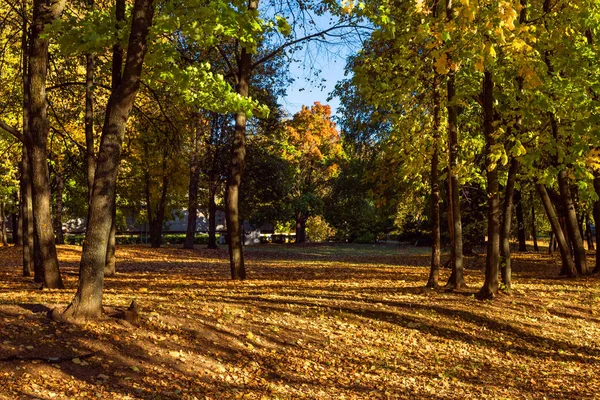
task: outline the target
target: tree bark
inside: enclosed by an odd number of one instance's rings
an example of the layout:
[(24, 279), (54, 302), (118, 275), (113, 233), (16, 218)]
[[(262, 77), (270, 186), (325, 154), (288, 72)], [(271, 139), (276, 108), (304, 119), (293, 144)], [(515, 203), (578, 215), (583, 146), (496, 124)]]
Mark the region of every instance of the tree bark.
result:
[[(26, 146), (23, 146), (22, 152), (21, 169), (21, 209), (22, 221), (23, 243), (23, 276), (31, 276), (34, 271), (34, 238), (35, 240), (33, 221), (32, 189), (31, 185), (30, 168), (28, 153)], [(38, 282), (44, 281), (40, 274), (35, 281)]]
[(155, 218), (152, 224), (151, 231), (151, 248), (157, 248), (161, 247), (163, 226), (165, 215), (167, 194), (168, 190), (168, 178), (166, 169), (167, 163), (167, 156), (166, 151), (163, 155), (162, 166), (162, 188), (161, 195), (156, 213)]
[(588, 270), (586, 256), (586, 251), (584, 247), (583, 242), (578, 225), (577, 218), (570, 189), (566, 171), (564, 169), (559, 172), (558, 177), (560, 196), (563, 207), (565, 210), (567, 227), (573, 248), (576, 269), (579, 274), (585, 275), (589, 275), (590, 271)]
[(569, 246), (565, 237), (558, 218), (544, 185), (539, 182), (536, 187), (549, 220), (555, 237), (559, 247), (563, 266), (562, 269), (566, 271), (569, 277), (575, 277), (577, 274), (568, 246)]
[(93, 124), (94, 102), (93, 92), (94, 76), (94, 67), (95, 63), (93, 54), (86, 54), (86, 72), (85, 119), (84, 123), (85, 127), (86, 151), (87, 176), (88, 188), (88, 206), (91, 200), (96, 164), (95, 157)]
[(492, 162), (491, 155), (496, 142), (494, 135), (494, 130), (493, 126), (494, 118), (494, 85), (492, 73), (488, 70), (484, 71), (483, 92), (484, 135), (486, 142), (485, 148), (488, 201), (488, 236), (486, 258), (485, 280), (483, 285), (478, 294), (478, 297), (486, 299), (497, 297), (498, 289), (498, 274), (500, 251), (500, 219), (498, 169), (496, 164)]
[[(458, 130), (458, 120), (456, 100), (456, 74), (452, 71), (448, 74), (447, 83), (448, 144), (449, 148), (449, 170), (451, 189), (451, 206), (453, 225), (453, 248), (452, 273), (445, 287), (449, 289), (459, 289), (465, 286), (464, 276), (463, 255), (463, 245), (459, 181), (457, 171), (457, 165), (459, 149)], [(453, 9), (452, 0), (446, 0), (446, 19), (449, 23), (453, 18)]]
[[(23, 276), (31, 276), (34, 272), (34, 264), (33, 266), (34, 253), (33, 212), (31, 178), (30, 166), (27, 147), (25, 142), (22, 147), (21, 170), (20, 193), (21, 191), (20, 211), (21, 227), (23, 246)], [(22, 58), (23, 102), (23, 138), (29, 138), (29, 83), (28, 68), (29, 60), (27, 19), (23, 17), (22, 24)], [(22, 10), (23, 16), (27, 16), (27, 0), (22, 0)]]
[(55, 174), (56, 191), (55, 196), (55, 201), (54, 230), (57, 244), (64, 244), (64, 237), (62, 227), (63, 202), (62, 197), (63, 197), (64, 183), (62, 176), (61, 177), (57, 170)]
[[(431, 194), (432, 242), (430, 272), (426, 286), (429, 288), (436, 288), (439, 284), (441, 237), (440, 208), (439, 168), (439, 154), (441, 137), (440, 136), (440, 108), (439, 83), (439, 76), (435, 74), (432, 87), (433, 95), (433, 149), (431, 163)], [(437, 16), (437, 0), (434, 3), (434, 16)]]
[[(22, 215), (21, 208), (22, 210), (21, 202), (22, 204), (21, 195), (21, 178), (20, 176), (19, 185), (19, 190), (14, 192), (14, 199), (16, 208), (11, 217), (12, 227), (11, 227), (13, 235), (12, 236), (13, 242), (15, 246), (23, 246), (22, 233)], [(21, 171), (22, 164), (19, 162), (19, 170)]]
[[(452, 264), (453, 268), (451, 276), (446, 286), (449, 289), (459, 289), (465, 286), (463, 260), (463, 247), (459, 181), (456, 169), (457, 165), (459, 147), (457, 127), (457, 109), (455, 103), (455, 77), (454, 73), (450, 73), (447, 84), (448, 100), (447, 110), (448, 114), (448, 144), (450, 148), (450, 156), (449, 160), (451, 192), (451, 208), (453, 224), (453, 259)], [(451, 4), (451, 0), (448, 0), (448, 4)]]
[(109, 237), (108, 241), (107, 252), (105, 262), (105, 269), (104, 276), (114, 276), (116, 273), (116, 209), (116, 199), (114, 198), (112, 207), (111, 224)]
[[(231, 275), (232, 279), (245, 280), (246, 276), (241, 237), (241, 224), (239, 212), (239, 189), (245, 166), (246, 148), (246, 116), (244, 112), (237, 112), (235, 120), (235, 128), (231, 151), (231, 160), (226, 187), (226, 215)], [(252, 51), (243, 46), (238, 60), (237, 93), (243, 97), (248, 97), (250, 80), (252, 72)], [(258, 0), (249, 0), (248, 5), (248, 12), (255, 12), (258, 8)]]
[(517, 174), (519, 163), (516, 158), (512, 158), (509, 168), (507, 181), (505, 189), (504, 201), (502, 209), (502, 223), (500, 233), (500, 241), (501, 245), (500, 252), (500, 261), (502, 282), (504, 291), (507, 293), (511, 293), (511, 277), (512, 273), (511, 266), (510, 239), (513, 204), (513, 200), (515, 189), (516, 174)]
[(4, 247), (8, 246), (7, 231), (7, 226), (6, 228), (7, 223), (6, 219), (5, 204), (4, 202), (0, 202), (0, 208), (1, 228), (2, 239), (3, 245)]
[[(111, 226), (107, 246), (105, 262), (105, 276), (114, 276), (116, 272), (116, 187), (113, 195), (113, 199), (111, 217)], [(118, 40), (113, 46), (111, 72), (111, 86), (113, 91), (121, 84), (122, 78), (122, 73), (124, 50)], [(125, 21), (125, 0), (116, 0), (115, 5), (115, 14), (117, 23), (116, 30), (122, 29), (120, 22)], [(94, 169), (96, 165), (95, 155), (94, 157)], [(90, 0), (90, 5), (93, 5), (93, 0)], [(118, 176), (118, 167), (117, 174)]]
[[(600, 224), (600, 199), (594, 202), (593, 209), (593, 214), (595, 229), (596, 243), (596, 247), (595, 266), (593, 272), (595, 274), (600, 272), (600, 233), (598, 231)], [(594, 178), (593, 183), (596, 194), (600, 197), (600, 171), (595, 170), (594, 173)]]
[(188, 217), (185, 242), (183, 247), (186, 249), (193, 249), (196, 230), (198, 203), (198, 191), (200, 167), (199, 152), (201, 133), (201, 121), (199, 121), (193, 139), (193, 152), (190, 161), (190, 179), (188, 189)]
[(44, 269), (42, 257), (40, 248), (36, 233), (37, 228), (33, 225), (34, 232), (33, 253), (34, 279), (35, 282), (44, 284)]
[(531, 227), (532, 233), (532, 237), (534, 249), (535, 252), (539, 252), (539, 248), (537, 240), (536, 218), (535, 215), (535, 205), (533, 199), (533, 194), (530, 194), (531, 206), (531, 215), (532, 223)]
[(33, 200), (35, 233), (38, 244), (43, 265), (44, 279), (44, 286), (48, 288), (64, 288), (60, 273), (52, 225), (50, 184), (46, 150), (49, 128), (47, 113), (46, 84), (49, 39), (44, 34), (44, 28), (60, 16), (65, 6), (65, 0), (34, 0), (33, 19), (29, 52), (29, 93), (30, 97), (29, 134), (25, 140), (29, 151), (33, 189)]
[(153, 0), (135, 0), (132, 12), (132, 21), (126, 60), (122, 81), (112, 92), (108, 102), (98, 155), (92, 197), (88, 215), (88, 229), (84, 243), (80, 267), (78, 290), (73, 300), (64, 313), (63, 317), (81, 320), (99, 318), (102, 311), (102, 297), (107, 248), (112, 222), (106, 215), (111, 215), (115, 192), (117, 171), (121, 156), (121, 150), (127, 121), (140, 85), (140, 78), (147, 47), (146, 42), (154, 11)]
[(521, 252), (527, 252), (526, 236), (524, 216), (522, 201), (522, 198), (520, 190), (515, 190), (514, 199), (516, 206), (517, 227), (518, 233), (518, 240), (519, 244), (518, 251)]
[(298, 211), (296, 214), (296, 219), (295, 230), (296, 236), (295, 243), (297, 244), (301, 244), (306, 243), (306, 225), (307, 217)]
[(208, 244), (207, 248), (212, 249), (217, 249), (216, 234), (216, 214), (217, 208), (215, 199), (216, 193), (216, 186), (211, 182), (209, 185), (209, 207), (208, 211), (209, 215), (209, 233)]

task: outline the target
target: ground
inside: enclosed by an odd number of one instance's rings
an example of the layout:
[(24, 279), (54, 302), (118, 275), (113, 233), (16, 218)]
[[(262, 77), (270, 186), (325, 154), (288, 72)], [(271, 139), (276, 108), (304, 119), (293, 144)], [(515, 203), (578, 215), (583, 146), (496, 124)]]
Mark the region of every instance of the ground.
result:
[[(558, 279), (559, 260), (544, 253), (515, 254), (514, 294), (491, 301), (478, 301), (472, 295), (482, 283), (483, 257), (468, 258), (466, 276), (469, 291), (460, 294), (422, 288), (427, 280), (429, 257), (426, 249), (381, 245), (267, 245), (247, 250), (248, 282), (229, 282), (226, 249), (189, 251), (176, 248), (152, 249), (140, 246), (124, 246), (118, 249), (118, 275), (106, 279), (104, 301), (108, 312), (126, 308), (134, 298), (143, 309), (139, 328), (113, 318), (82, 325), (55, 322), (46, 316), (52, 308), (66, 306), (75, 293), (80, 247), (59, 246), (59, 255), (67, 290), (39, 290), (31, 280), (20, 276), (20, 248), (0, 248), (0, 359), (0, 399), (98, 398), (103, 399), (226, 399), (230, 398), (269, 399), (352, 399), (403, 398), (446, 399), (469, 398), (520, 399), (595, 398), (600, 387), (600, 283), (597, 278)], [(443, 279), (450, 271), (442, 270)]]

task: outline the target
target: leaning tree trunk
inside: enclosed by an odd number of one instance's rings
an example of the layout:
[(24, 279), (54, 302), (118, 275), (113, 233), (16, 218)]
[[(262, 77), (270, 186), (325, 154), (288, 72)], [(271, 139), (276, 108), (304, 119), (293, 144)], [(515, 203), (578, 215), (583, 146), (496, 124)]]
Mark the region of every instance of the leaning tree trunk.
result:
[(45, 26), (51, 23), (60, 16), (65, 5), (65, 0), (39, 0), (34, 2), (33, 17), (29, 50), (29, 79), (30, 95), (29, 134), (25, 141), (29, 150), (33, 188), (33, 201), (35, 233), (39, 247), (43, 265), (44, 277), (44, 286), (48, 288), (64, 288), (60, 273), (52, 225), (50, 184), (47, 160), (47, 146), (49, 127), (47, 112), (46, 84), (49, 38), (44, 33)]
[[(433, 95), (433, 149), (431, 163), (431, 180), (430, 184), (431, 188), (432, 243), (431, 256), (430, 272), (426, 286), (430, 288), (436, 288), (439, 284), (441, 237), (440, 208), (439, 166), (439, 154), (441, 137), (440, 136), (440, 108), (439, 83), (439, 76), (435, 74), (432, 87)], [(434, 1), (434, 17), (437, 17), (437, 1)]]
[[(245, 280), (246, 276), (241, 237), (241, 224), (239, 210), (239, 190), (245, 165), (246, 149), (246, 114), (241, 111), (236, 114), (234, 135), (231, 150), (231, 160), (226, 187), (225, 199), (226, 203), (226, 216), (231, 275), (232, 279)], [(252, 50), (243, 47), (238, 62), (238, 72), (237, 93), (243, 97), (248, 97), (250, 79), (252, 71)], [(255, 12), (258, 7), (258, 0), (250, 0), (248, 4), (248, 12)]]
[(104, 276), (114, 276), (116, 273), (116, 209), (116, 200), (117, 199), (113, 198), (112, 212), (111, 219), (111, 225), (107, 248), (105, 263), (105, 269)]
[(502, 283), (504, 287), (504, 291), (507, 293), (511, 293), (511, 277), (512, 273), (511, 266), (510, 239), (512, 215), (516, 176), (519, 164), (518, 160), (516, 158), (512, 158), (509, 168), (507, 182), (505, 188), (504, 202), (502, 209), (502, 223), (500, 233), (500, 260)]
[(209, 204), (208, 213), (209, 219), (208, 236), (208, 244), (207, 248), (212, 249), (217, 249), (216, 234), (216, 214), (217, 208), (215, 199), (216, 193), (216, 185), (212, 183), (212, 179), (210, 184), (209, 182)]
[(500, 252), (500, 219), (498, 169), (496, 164), (492, 161), (491, 156), (496, 143), (493, 126), (494, 120), (494, 108), (493, 104), (494, 100), (494, 85), (492, 73), (486, 69), (484, 74), (483, 91), (484, 135), (486, 141), (485, 150), (488, 200), (488, 236), (486, 256), (485, 281), (477, 296), (486, 299), (495, 297), (498, 292), (498, 272)]
[(559, 247), (563, 266), (562, 269), (566, 271), (569, 277), (574, 277), (577, 275), (575, 267), (568, 247), (569, 245), (564, 235), (558, 218), (545, 187), (542, 183), (537, 183), (536, 187), (549, 220), (555, 237)]
[(127, 121), (140, 85), (140, 77), (147, 48), (146, 44), (149, 28), (152, 24), (154, 8), (153, 0), (135, 0), (132, 12), (132, 24), (122, 82), (113, 90), (108, 102), (97, 161), (93, 190), (88, 215), (89, 226), (83, 248), (80, 269), (78, 288), (76, 295), (64, 313), (64, 317), (81, 320), (99, 318), (102, 312), (102, 297), (107, 247), (112, 221), (105, 217), (111, 214), (114, 199), (118, 166), (120, 162), (122, 144)]
[[(113, 198), (111, 218), (111, 226), (107, 246), (105, 262), (105, 276), (114, 276), (116, 272), (116, 189)], [(122, 78), (122, 73), (124, 50), (122, 46), (118, 40), (113, 46), (111, 73), (111, 87), (113, 90), (120, 85)], [(124, 28), (119, 24), (125, 20), (125, 0), (117, 0), (115, 4), (116, 27), (117, 31)], [(89, 0), (90, 7), (93, 7), (93, 0)], [(95, 167), (96, 163), (94, 154), (93, 162)], [(93, 135), (91, 143), (93, 146)], [(94, 153), (92, 148), (92, 155)], [(91, 191), (90, 198), (91, 200)], [(118, 168), (117, 173), (118, 176)]]
[(586, 253), (578, 225), (577, 218), (570, 189), (566, 171), (564, 169), (559, 172), (558, 179), (562, 205), (565, 210), (567, 227), (572, 244), (575, 260), (575, 264), (578, 274), (587, 275), (590, 273), (587, 266)]

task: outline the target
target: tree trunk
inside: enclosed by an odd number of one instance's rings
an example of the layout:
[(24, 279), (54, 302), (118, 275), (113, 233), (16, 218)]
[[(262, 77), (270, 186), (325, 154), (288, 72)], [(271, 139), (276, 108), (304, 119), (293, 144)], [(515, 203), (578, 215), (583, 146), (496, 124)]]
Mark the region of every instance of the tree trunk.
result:
[[(466, 286), (464, 279), (463, 254), (462, 224), (461, 219), (460, 194), (459, 181), (457, 173), (457, 164), (459, 148), (457, 126), (457, 107), (454, 103), (455, 99), (455, 77), (454, 73), (449, 73), (447, 84), (448, 103), (447, 107), (448, 117), (448, 145), (450, 149), (449, 166), (450, 172), (451, 194), (451, 208), (453, 224), (453, 257), (452, 264), (453, 268), (451, 276), (446, 286), (449, 289), (459, 289)], [(451, 0), (447, 0), (447, 13), (452, 13)], [(448, 11), (448, 4), (450, 7)]]
[[(20, 213), (16, 212), (13, 212), (10, 217), (11, 223), (12, 237), (12, 241), (15, 246), (22, 246), (22, 244), (21, 229), (19, 228), (20, 218)], [(20, 199), (17, 203), (16, 201), (17, 207), (20, 207)]]
[[(86, 54), (86, 70), (85, 121), (86, 158), (87, 170), (88, 196), (88, 206), (89, 206), (92, 194), (95, 170), (96, 166), (94, 146), (93, 118), (94, 108), (93, 86), (94, 82), (94, 67), (95, 63), (93, 54)], [(93, 2), (91, 2), (92, 6), (93, 8)]]
[(19, 190), (15, 191), (14, 195), (15, 203), (17, 207), (11, 218), (12, 226), (11, 228), (13, 235), (12, 239), (15, 246), (23, 246), (22, 233), (22, 223), (21, 202), (21, 190), (19, 185)]
[[(23, 276), (31, 276), (33, 272), (34, 247), (32, 194), (30, 164), (28, 154), (27, 145), (24, 143), (22, 147), (21, 170), (20, 190), (21, 196), (20, 207), (21, 233), (23, 245)], [(23, 113), (22, 117), (23, 133), (24, 138), (29, 137), (29, 87), (28, 64), (29, 64), (28, 35), (27, 19), (23, 17), (22, 24), (22, 58), (23, 102)], [(27, 15), (27, 0), (22, 0), (22, 10), (23, 16)]]
[(544, 185), (539, 182), (536, 187), (549, 220), (555, 237), (558, 243), (559, 248), (563, 265), (562, 269), (567, 271), (568, 277), (574, 277), (577, 275), (573, 260), (569, 251), (568, 244), (562, 229), (558, 218)]
[(113, 200), (111, 219), (111, 225), (107, 248), (105, 263), (105, 269), (104, 276), (114, 276), (116, 273), (116, 208), (116, 196)]
[(55, 235), (57, 244), (64, 244), (64, 237), (62, 227), (63, 199), (62, 201), (64, 186), (64, 182), (62, 177), (58, 172), (55, 174), (56, 192), (55, 205), (54, 228)]
[(492, 162), (491, 155), (494, 147), (496, 143), (493, 126), (494, 120), (494, 108), (493, 104), (494, 100), (494, 86), (493, 77), (490, 71), (486, 70), (484, 74), (483, 89), (484, 134), (486, 142), (485, 150), (488, 200), (488, 236), (486, 258), (485, 280), (483, 285), (478, 294), (478, 297), (487, 299), (496, 297), (498, 290), (498, 272), (500, 252), (500, 219), (498, 169), (496, 164)]
[[(457, 171), (457, 165), (459, 149), (458, 132), (458, 122), (457, 105), (455, 104), (456, 90), (456, 79), (455, 72), (451, 71), (448, 75), (447, 82), (447, 97), (449, 164), (451, 207), (453, 227), (452, 273), (445, 287), (452, 290), (465, 287), (463, 259), (463, 245), (459, 181)], [(452, 0), (446, 0), (446, 19), (449, 23), (453, 18), (454, 13)]]
[(53, 232), (52, 225), (50, 184), (46, 150), (49, 128), (47, 113), (46, 84), (49, 38), (44, 35), (44, 28), (60, 16), (65, 5), (65, 0), (39, 0), (34, 2), (33, 19), (29, 52), (29, 89), (30, 95), (29, 136), (25, 139), (29, 151), (33, 189), (33, 201), (35, 233), (39, 247), (43, 265), (44, 277), (44, 286), (48, 288), (64, 288), (60, 273)]
[(200, 167), (199, 151), (201, 132), (201, 122), (198, 120), (198, 126), (196, 129), (193, 140), (193, 151), (190, 162), (190, 178), (188, 190), (188, 217), (185, 244), (182, 246), (186, 249), (193, 249), (196, 230), (198, 203), (198, 191)]
[(513, 204), (513, 198), (515, 190), (515, 186), (516, 176), (519, 164), (516, 158), (512, 158), (509, 168), (507, 181), (505, 189), (504, 201), (502, 209), (502, 223), (500, 233), (500, 241), (501, 245), (500, 252), (500, 260), (502, 283), (504, 287), (504, 290), (507, 294), (511, 292), (511, 264), (510, 239)]
[(531, 227), (532, 233), (532, 237), (534, 249), (535, 252), (539, 252), (539, 248), (537, 240), (536, 218), (535, 215), (535, 206), (533, 200), (533, 196), (531, 193), (530, 197), (531, 201), (531, 213), (532, 223)]
[[(107, 246), (105, 262), (105, 276), (114, 276), (116, 272), (116, 186), (113, 197), (111, 219), (111, 226)], [(120, 85), (122, 78), (123, 57), (124, 49), (118, 40), (113, 46), (111, 72), (111, 88), (113, 91)], [(116, 30), (122, 29), (120, 22), (125, 21), (125, 0), (116, 0), (115, 4)], [(94, 165), (94, 174), (96, 164), (95, 155), (93, 159)], [(89, 0), (89, 4), (93, 7), (93, 0)], [(91, 204), (91, 191), (90, 193), (90, 206)], [(92, 148), (92, 155), (94, 155), (93, 147)], [(93, 135), (91, 143), (93, 145)], [(117, 176), (119, 170), (117, 166)], [(93, 101), (93, 94), (91, 98)]]
[(163, 154), (162, 170), (163, 174), (162, 185), (161, 197), (159, 201), (158, 208), (151, 229), (152, 229), (151, 236), (151, 248), (157, 248), (161, 247), (163, 226), (165, 216), (166, 204), (167, 193), (168, 189), (168, 178), (166, 172), (167, 154)]
[(591, 272), (587, 268), (586, 251), (583, 245), (583, 241), (578, 226), (577, 218), (570, 189), (566, 171), (563, 168), (558, 175), (558, 179), (562, 205), (565, 210), (567, 227), (573, 247), (576, 268), (578, 273), (583, 275), (587, 275)]
[[(430, 272), (426, 286), (430, 288), (436, 288), (439, 284), (440, 257), (441, 241), (440, 206), (439, 169), (440, 131), (440, 100), (438, 84), (439, 77), (436, 73), (434, 77), (432, 90), (433, 92), (433, 149), (431, 163), (431, 194), (432, 242)], [(434, 17), (437, 16), (437, 0), (434, 3)]]
[[(593, 215), (595, 227), (596, 245), (596, 251), (595, 266), (593, 272), (595, 274), (600, 272), (600, 233), (598, 231), (600, 224), (600, 200), (594, 201), (593, 210)], [(596, 194), (600, 197), (600, 171), (594, 171), (594, 178), (593, 183)]]
[(207, 248), (212, 249), (217, 249), (216, 232), (216, 212), (217, 210), (215, 198), (216, 194), (216, 185), (210, 182), (209, 191), (209, 233), (208, 244)]
[(108, 102), (98, 155), (92, 197), (88, 215), (89, 226), (84, 243), (80, 267), (78, 290), (73, 300), (64, 313), (64, 317), (81, 320), (99, 318), (102, 311), (102, 297), (107, 248), (112, 222), (107, 216), (111, 214), (114, 200), (117, 173), (126, 124), (139, 88), (143, 62), (147, 48), (146, 43), (149, 28), (152, 24), (154, 7), (152, 0), (135, 0), (132, 12), (132, 22), (125, 66), (121, 83), (112, 92)]
[(0, 202), (0, 218), (2, 219), (1, 224), (1, 230), (3, 246), (5, 247), (8, 246), (7, 231), (7, 226), (6, 228), (7, 223), (6, 219), (5, 204), (4, 202)]
[(548, 253), (552, 255), (554, 251), (555, 245), (555, 237), (553, 232), (550, 232), (550, 239), (549, 244)]
[(296, 215), (296, 219), (295, 230), (296, 236), (295, 243), (297, 244), (301, 244), (306, 243), (306, 225), (307, 217), (302, 214), (303, 213), (297, 212)]
[[(22, 152), (21, 169), (21, 209), (22, 221), (23, 243), (23, 276), (31, 276), (34, 271), (34, 238), (35, 240), (33, 221), (32, 189), (31, 185), (30, 168), (28, 153), (26, 146), (23, 146)], [(41, 275), (34, 277), (36, 282), (40, 282), (44, 280)]]
[[(231, 151), (231, 160), (226, 187), (226, 215), (231, 275), (232, 279), (245, 280), (246, 276), (241, 238), (241, 230), (239, 210), (239, 189), (245, 165), (246, 149), (246, 116), (244, 112), (238, 112), (235, 119), (235, 128)], [(251, 49), (242, 47), (238, 62), (237, 93), (244, 98), (249, 96), (249, 86), (252, 70), (252, 54)], [(251, 13), (258, 9), (258, 0), (249, 0), (247, 10)]]
[(522, 201), (522, 198), (520, 190), (515, 190), (514, 199), (516, 206), (517, 227), (518, 231), (518, 240), (519, 244), (518, 251), (521, 252), (527, 252), (526, 236), (524, 216)]

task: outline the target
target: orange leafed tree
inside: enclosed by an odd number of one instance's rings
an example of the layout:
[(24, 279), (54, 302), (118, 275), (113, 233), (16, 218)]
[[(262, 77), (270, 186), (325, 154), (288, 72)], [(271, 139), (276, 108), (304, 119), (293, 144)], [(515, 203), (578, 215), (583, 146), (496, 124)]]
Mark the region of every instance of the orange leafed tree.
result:
[(326, 193), (329, 180), (338, 174), (339, 162), (343, 156), (343, 149), (339, 133), (334, 122), (331, 121), (331, 107), (315, 101), (312, 107), (303, 106), (302, 110), (295, 114), (286, 126), (286, 142), (284, 148), (284, 158), (292, 164), (294, 172), (292, 189), (290, 193), (296, 224), (296, 243), (302, 243), (306, 242), (306, 221), (308, 217), (319, 213), (322, 207), (322, 197)]

